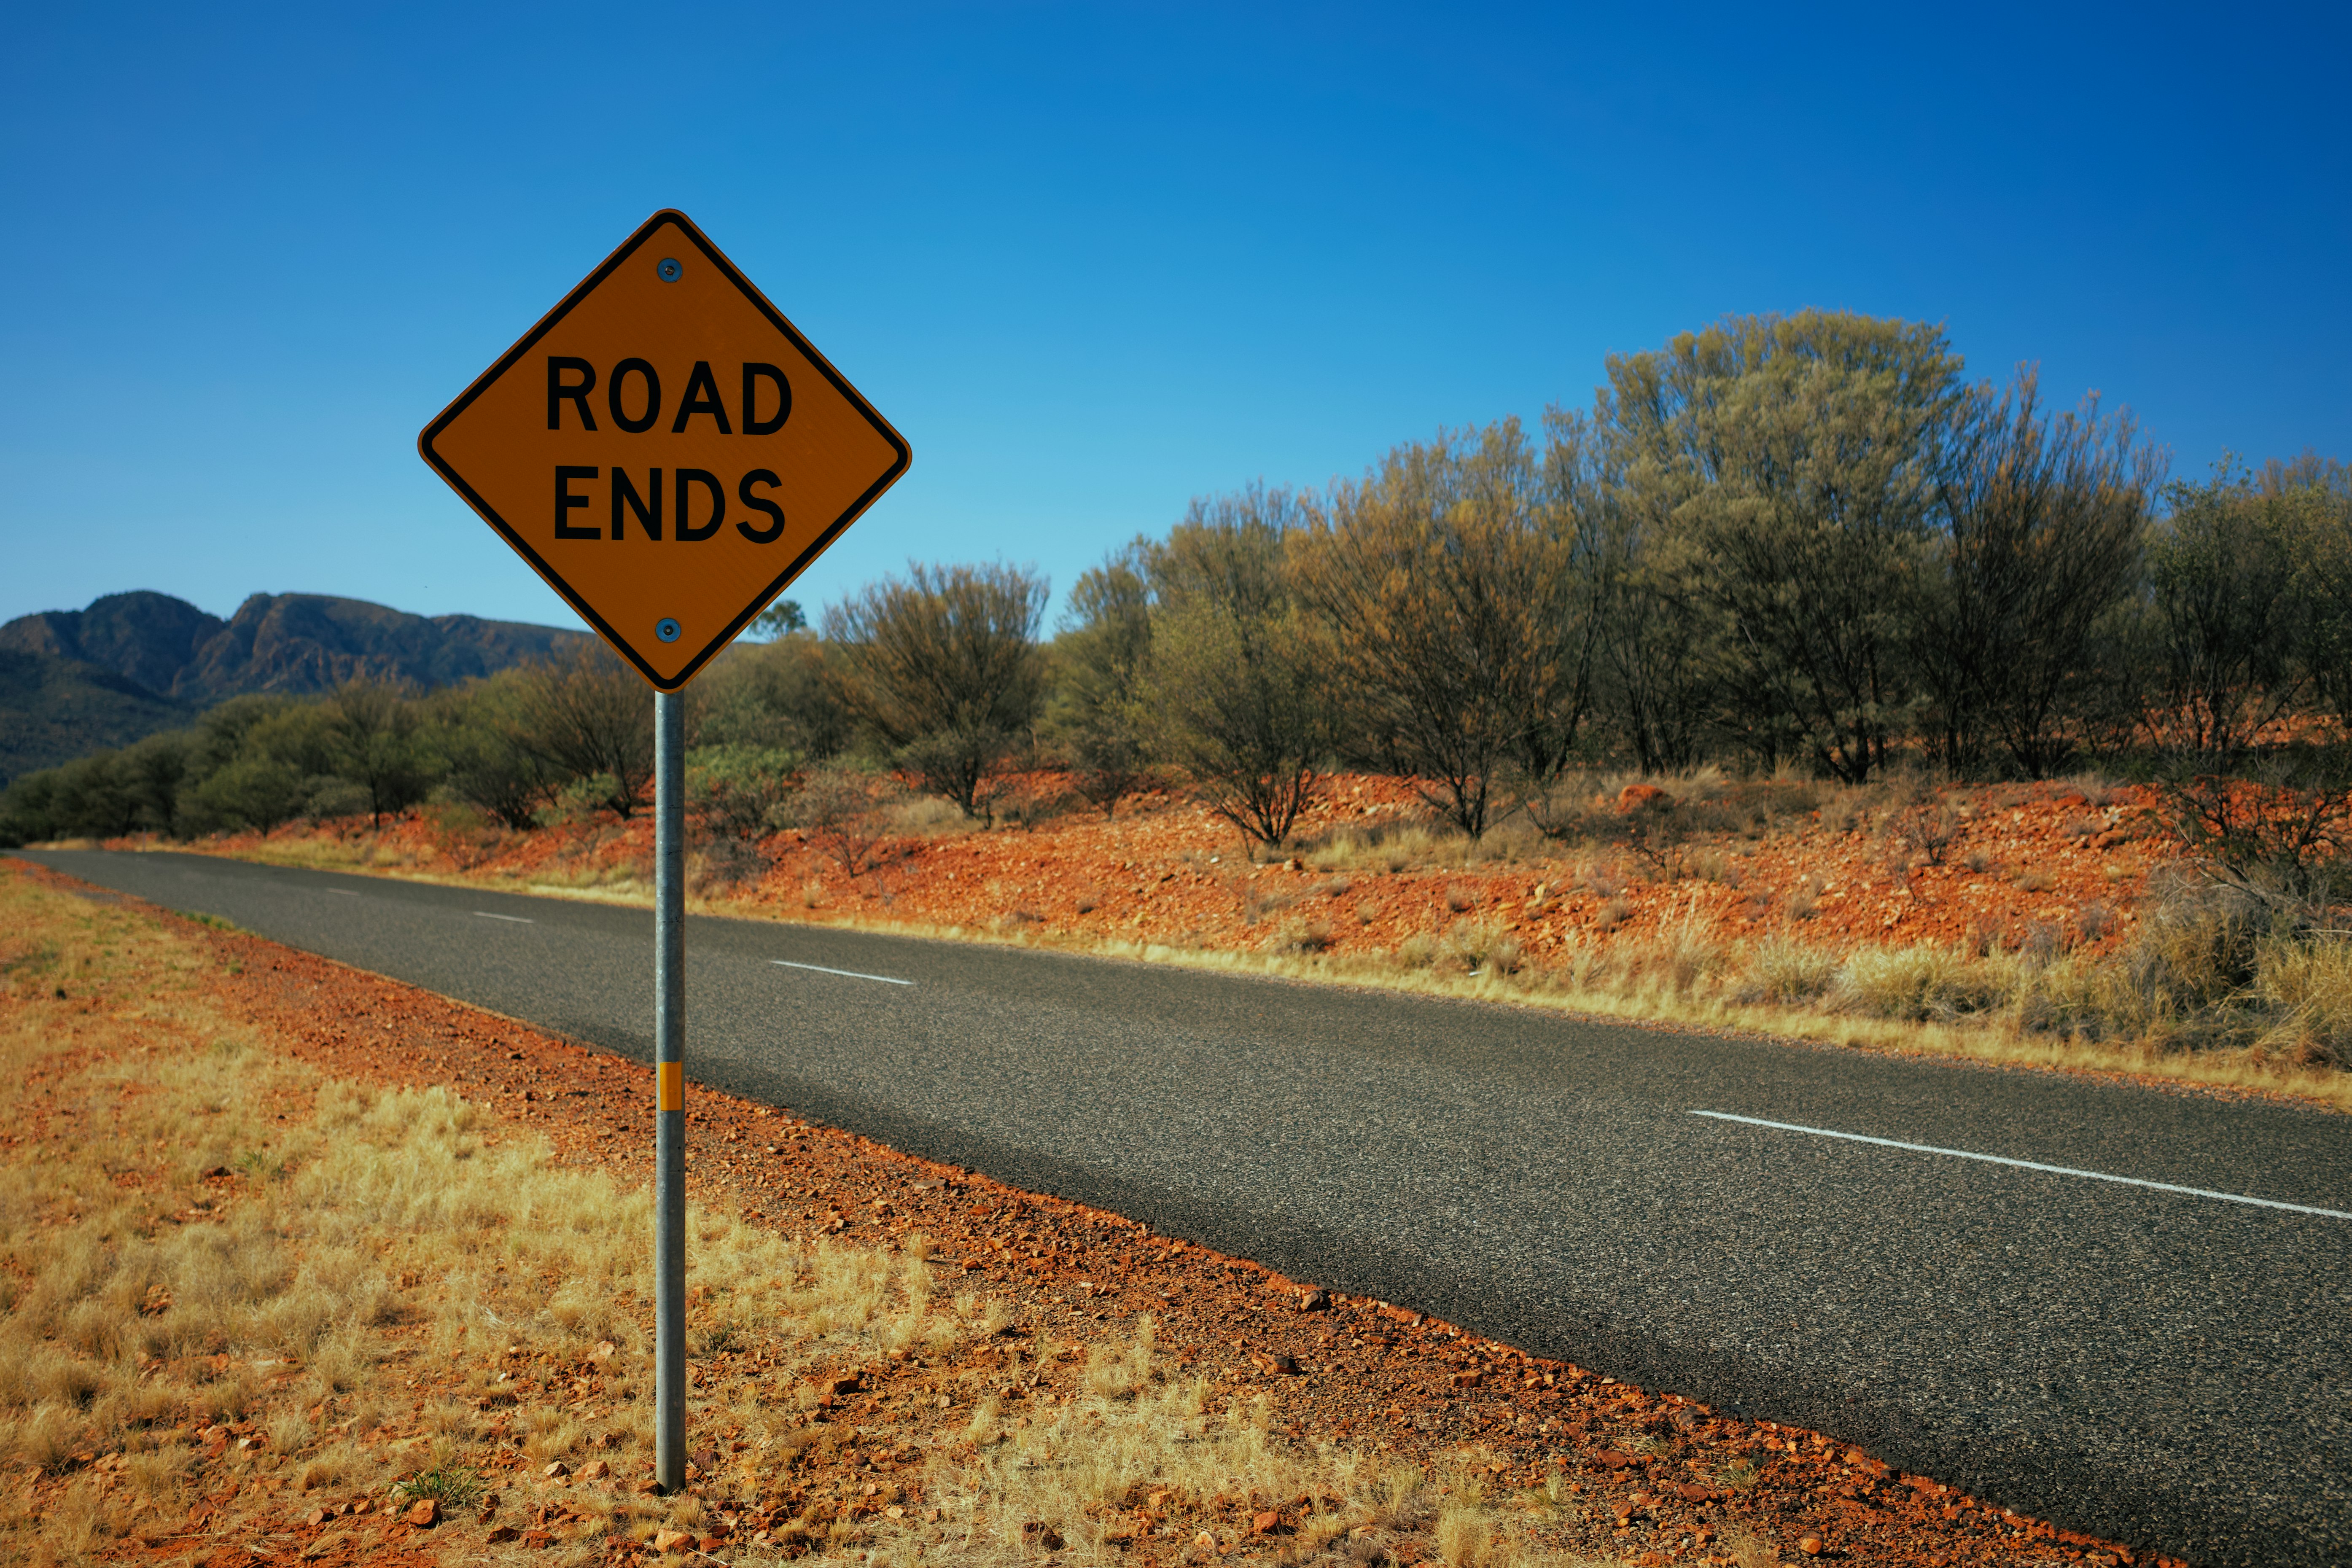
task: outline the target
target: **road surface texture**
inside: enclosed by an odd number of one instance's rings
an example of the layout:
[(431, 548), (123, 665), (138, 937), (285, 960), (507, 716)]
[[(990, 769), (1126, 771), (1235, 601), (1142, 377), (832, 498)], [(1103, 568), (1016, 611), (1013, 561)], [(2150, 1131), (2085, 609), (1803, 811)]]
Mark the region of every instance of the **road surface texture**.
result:
[[(1811, 1426), (1894, 1463), (2070, 1527), (2213, 1563), (2352, 1563), (2352, 1118), (2057, 1077), (1579, 1021), (1529, 1010), (794, 925), (697, 918), (688, 922), (688, 1075), (1024, 1187), (1103, 1206), (1328, 1287), (1411, 1304), (1485, 1335), (1728, 1411)], [(649, 911), (162, 854), (24, 851), (24, 858), (649, 1060), (652, 917)]]

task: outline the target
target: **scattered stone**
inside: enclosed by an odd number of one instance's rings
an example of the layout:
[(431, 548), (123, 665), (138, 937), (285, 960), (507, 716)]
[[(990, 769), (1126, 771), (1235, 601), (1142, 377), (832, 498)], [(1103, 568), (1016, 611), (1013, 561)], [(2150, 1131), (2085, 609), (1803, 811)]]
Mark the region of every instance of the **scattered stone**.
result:
[(547, 1465), (542, 1471), (543, 1476), (550, 1479), (560, 1479), (571, 1474), (569, 1466), (562, 1460), (556, 1460)]
[(1298, 1309), (1304, 1312), (1314, 1312), (1328, 1310), (1332, 1302), (1328, 1292), (1320, 1288), (1311, 1288), (1302, 1293)]
[(1281, 1516), (1277, 1510), (1266, 1510), (1257, 1513), (1253, 1520), (1253, 1534), (1266, 1535), (1276, 1532), (1282, 1526)]
[(488, 1531), (486, 1538), (488, 1542), (495, 1544), (514, 1541), (518, 1539), (520, 1531), (512, 1526), (498, 1525)]
[(1809, 1534), (1801, 1538), (1799, 1542), (1799, 1550), (1807, 1556), (1819, 1556), (1823, 1549), (1823, 1543), (1818, 1536)]
[(404, 1518), (408, 1524), (418, 1529), (431, 1529), (440, 1521), (440, 1509), (436, 1499), (420, 1499), (405, 1511)]
[(612, 1473), (610, 1465), (603, 1459), (596, 1459), (590, 1462), (580, 1470), (581, 1478), (590, 1480), (598, 1480), (609, 1479)]
[(1647, 809), (1661, 809), (1671, 805), (1671, 798), (1663, 787), (1647, 784), (1632, 784), (1621, 790), (1617, 799), (1617, 807), (1621, 812), (1629, 814)]
[(656, 1552), (664, 1553), (671, 1552), (692, 1543), (692, 1539), (686, 1531), (673, 1529), (662, 1529), (656, 1531), (652, 1544)]

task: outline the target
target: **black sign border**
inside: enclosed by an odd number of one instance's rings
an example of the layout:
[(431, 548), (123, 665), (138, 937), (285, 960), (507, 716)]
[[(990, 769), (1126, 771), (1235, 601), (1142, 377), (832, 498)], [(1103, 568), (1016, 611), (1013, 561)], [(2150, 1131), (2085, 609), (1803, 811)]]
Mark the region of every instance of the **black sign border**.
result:
[[(521, 338), (422, 430), (417, 440), (420, 456), (614, 649), (621, 653), (656, 690), (680, 690), (910, 467), (911, 448), (903, 437), (680, 210), (657, 210)], [(433, 447), (433, 440), (613, 272), (635, 256), (657, 231), (672, 225), (808, 359), (897, 453), (896, 462), (717, 636), (673, 678), (665, 680), (640, 655), (631, 640), (616, 632)]]

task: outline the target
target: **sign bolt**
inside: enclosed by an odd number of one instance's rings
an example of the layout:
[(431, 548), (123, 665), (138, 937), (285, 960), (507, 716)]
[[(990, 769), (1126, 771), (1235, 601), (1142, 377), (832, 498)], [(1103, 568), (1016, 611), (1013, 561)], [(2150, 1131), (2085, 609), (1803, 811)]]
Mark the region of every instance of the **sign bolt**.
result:
[(682, 634), (682, 625), (675, 618), (665, 617), (656, 622), (656, 634), (658, 639), (665, 643), (675, 643)]
[(657, 268), (657, 275), (664, 282), (677, 281), (682, 274), (682, 264), (674, 258), (664, 258), (659, 262)]

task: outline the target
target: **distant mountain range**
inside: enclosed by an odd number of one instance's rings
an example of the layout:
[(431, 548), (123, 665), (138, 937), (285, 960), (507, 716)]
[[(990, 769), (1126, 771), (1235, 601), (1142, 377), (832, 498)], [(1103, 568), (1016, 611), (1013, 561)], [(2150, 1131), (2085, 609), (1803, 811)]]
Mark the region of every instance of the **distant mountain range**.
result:
[(101, 596), (85, 609), (41, 612), (0, 624), (0, 781), (191, 721), (214, 702), (245, 692), (314, 693), (361, 678), (435, 687), (488, 674), (551, 653), (588, 636), (582, 632), (465, 616), (418, 616), (364, 601), (318, 595), (254, 595), (226, 622), (170, 595), (144, 591)]

